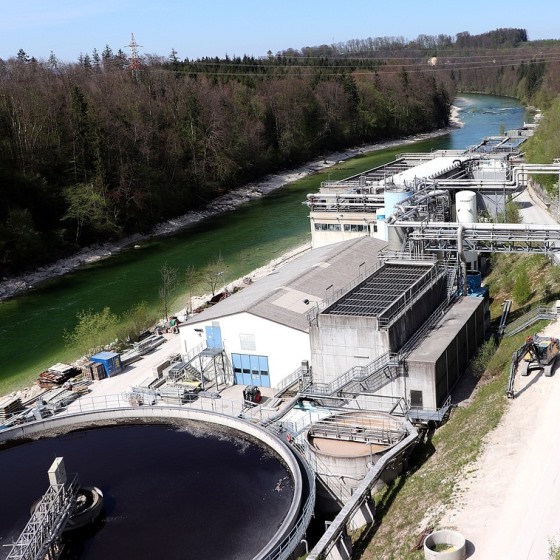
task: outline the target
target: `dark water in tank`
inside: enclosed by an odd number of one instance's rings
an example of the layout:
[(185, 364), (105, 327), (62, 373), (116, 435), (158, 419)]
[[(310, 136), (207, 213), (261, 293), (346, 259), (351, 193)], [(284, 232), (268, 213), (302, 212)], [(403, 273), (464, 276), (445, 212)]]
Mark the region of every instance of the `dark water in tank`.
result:
[(163, 425), (134, 425), (91, 429), (25, 444), (0, 451), (0, 558), (6, 558), (11, 548), (4, 546), (17, 537), (29, 519), (29, 508), (48, 488), (48, 470), (56, 456), (64, 456), (67, 473), (77, 473), (83, 486), (98, 486), (104, 494), (104, 511), (94, 526), (76, 533), (69, 542), (64, 557), (96, 560), (123, 559), (239, 560), (252, 558), (266, 545), (277, 530), (289, 509), (293, 494), (293, 484), (287, 470), (277, 458), (255, 443), (240, 438), (240, 432), (213, 431), (199, 423), (191, 423), (187, 429)]

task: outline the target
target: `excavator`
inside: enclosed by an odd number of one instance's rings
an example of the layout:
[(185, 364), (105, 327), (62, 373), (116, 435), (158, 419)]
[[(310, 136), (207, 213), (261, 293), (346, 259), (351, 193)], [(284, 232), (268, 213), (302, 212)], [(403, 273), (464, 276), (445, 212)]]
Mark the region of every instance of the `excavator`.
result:
[(545, 377), (551, 376), (554, 365), (560, 351), (560, 339), (553, 337), (544, 337), (536, 335), (527, 337), (524, 344), (513, 353), (510, 370), (507, 392), (506, 393), (508, 398), (515, 398), (514, 387), (515, 378), (517, 371), (523, 376), (529, 375), (531, 369), (543, 368)]

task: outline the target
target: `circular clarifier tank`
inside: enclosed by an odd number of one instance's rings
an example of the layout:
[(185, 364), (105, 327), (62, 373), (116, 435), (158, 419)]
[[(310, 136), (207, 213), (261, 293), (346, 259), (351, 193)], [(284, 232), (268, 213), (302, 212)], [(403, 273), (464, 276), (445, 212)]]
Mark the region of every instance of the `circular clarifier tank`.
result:
[[(29, 507), (48, 487), (47, 471), (54, 457), (63, 456), (69, 474), (78, 473), (82, 485), (99, 487), (104, 494), (104, 511), (92, 526), (63, 537), (68, 540), (66, 558), (94, 559), (121, 558), (243, 559), (264, 557), (288, 534), (295, 524), (301, 507), (303, 490), (302, 479), (298, 465), (286, 445), (264, 430), (237, 419), (196, 411), (144, 409), (126, 410), (57, 418), (0, 432), (0, 490), (3, 511), (11, 511), (9, 516), (0, 516), (0, 539), (4, 544), (16, 539), (29, 519)], [(11, 548), (0, 547), (0, 558), (6, 558)]]
[[(311, 451), (318, 459), (318, 474), (323, 483), (329, 487), (332, 493), (339, 494), (341, 486), (345, 489), (345, 493), (349, 496), (365, 476), (369, 468), (408, 434), (403, 419), (382, 412), (360, 411), (354, 412), (334, 414), (312, 424), (307, 433), (307, 442)], [(332, 509), (333, 504), (329, 504), (318, 486), (318, 497), (323, 498), (320, 506), (324, 509)], [(394, 468), (383, 476), (384, 483), (399, 473), (397, 463)]]

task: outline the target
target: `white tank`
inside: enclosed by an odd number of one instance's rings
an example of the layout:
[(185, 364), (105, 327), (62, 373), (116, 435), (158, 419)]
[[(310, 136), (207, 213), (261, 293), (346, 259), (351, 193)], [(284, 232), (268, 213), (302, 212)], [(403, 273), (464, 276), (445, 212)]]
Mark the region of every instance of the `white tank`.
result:
[(407, 190), (394, 190), (394, 191), (386, 189), (384, 193), (385, 211), (386, 217), (389, 217), (393, 212), (395, 204), (396, 205), (412, 196), (413, 191)]
[[(389, 190), (385, 189), (384, 195), (385, 207), (385, 222), (393, 213), (395, 208), (394, 207), (412, 196), (413, 191), (400, 189), (396, 190)], [(385, 241), (389, 241), (389, 249), (397, 251), (401, 250), (402, 240), (402, 232), (392, 227), (384, 227), (385, 234), (383, 238)]]
[[(456, 220), (460, 223), (473, 223), (477, 222), (477, 210), (476, 193), (472, 191), (459, 191), (456, 196)], [(474, 251), (465, 251), (465, 256), (468, 268), (472, 270), (478, 270), (478, 253)]]
[(456, 196), (456, 221), (462, 223), (473, 223), (477, 222), (477, 210), (476, 193), (471, 191), (459, 191)]

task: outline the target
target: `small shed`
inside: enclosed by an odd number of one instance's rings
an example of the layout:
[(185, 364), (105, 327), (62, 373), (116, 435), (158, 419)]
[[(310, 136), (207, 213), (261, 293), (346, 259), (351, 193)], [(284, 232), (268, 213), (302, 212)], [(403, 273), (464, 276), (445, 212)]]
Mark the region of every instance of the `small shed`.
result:
[(107, 378), (119, 373), (122, 371), (122, 367), (120, 354), (114, 352), (104, 351), (91, 356), (91, 361), (103, 364)]

